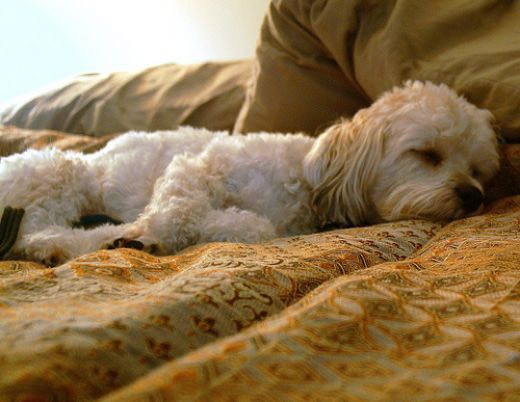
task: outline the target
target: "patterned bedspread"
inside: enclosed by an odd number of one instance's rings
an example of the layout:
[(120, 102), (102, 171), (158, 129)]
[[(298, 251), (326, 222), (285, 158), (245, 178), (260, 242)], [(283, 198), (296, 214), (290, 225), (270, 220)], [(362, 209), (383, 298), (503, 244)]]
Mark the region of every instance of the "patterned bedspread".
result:
[[(515, 401), (520, 399), (520, 196), (499, 196), (501, 191), (517, 192), (520, 179), (520, 146), (512, 145), (505, 149), (507, 170), (492, 191), (496, 198), (482, 215), (442, 225), (423, 221), (407, 221), (280, 239), (260, 244), (237, 244), (215, 243), (193, 247), (173, 256), (158, 258), (136, 250), (122, 249), (96, 252), (55, 268), (19, 261), (0, 261), (0, 401), (173, 401), (180, 400), (235, 401), (239, 400), (280, 401)], [(4, 155), (31, 146), (55, 145), (90, 150), (102, 145), (104, 140), (70, 137), (54, 132), (37, 133), (4, 128), (0, 140), (0, 149)]]

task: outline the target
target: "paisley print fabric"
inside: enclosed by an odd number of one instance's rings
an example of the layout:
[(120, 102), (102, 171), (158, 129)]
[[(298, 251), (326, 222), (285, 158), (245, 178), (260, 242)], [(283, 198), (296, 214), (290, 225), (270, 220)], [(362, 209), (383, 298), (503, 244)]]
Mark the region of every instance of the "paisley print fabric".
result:
[[(173, 256), (159, 258), (139, 251), (125, 249), (95, 252), (55, 268), (24, 261), (0, 261), (0, 401), (327, 401), (519, 401), (520, 385), (520, 196), (499, 196), (482, 215), (442, 225), (418, 220), (331, 231), (255, 244), (214, 243), (193, 247)], [(507, 147), (507, 185), (497, 186), (495, 191), (514, 192), (520, 158), (518, 146)]]

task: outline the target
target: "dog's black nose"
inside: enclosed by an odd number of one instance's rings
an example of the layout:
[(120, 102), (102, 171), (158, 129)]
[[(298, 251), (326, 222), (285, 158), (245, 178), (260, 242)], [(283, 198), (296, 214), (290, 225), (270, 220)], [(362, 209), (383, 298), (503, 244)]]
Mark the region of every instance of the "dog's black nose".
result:
[(477, 187), (469, 185), (456, 187), (455, 191), (457, 195), (461, 201), (463, 209), (467, 213), (473, 212), (479, 208), (483, 201), (483, 195), (481, 191)]

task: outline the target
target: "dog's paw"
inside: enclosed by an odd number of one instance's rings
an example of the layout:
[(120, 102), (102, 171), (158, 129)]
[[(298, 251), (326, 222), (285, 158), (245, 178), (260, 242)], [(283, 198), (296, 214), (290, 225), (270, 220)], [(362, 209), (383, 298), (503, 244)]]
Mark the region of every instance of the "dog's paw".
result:
[(65, 263), (68, 259), (65, 255), (61, 250), (56, 250), (55, 252), (43, 258), (41, 258), (41, 263), (48, 267), (52, 267), (50, 268), (56, 267)]
[(107, 246), (107, 249), (128, 248), (139, 250), (144, 250), (145, 247), (143, 243), (137, 240), (131, 239), (119, 238)]
[(111, 243), (105, 248), (109, 249), (128, 248), (147, 252), (153, 254), (157, 252), (158, 248), (157, 244), (150, 244), (134, 239), (118, 238)]
[(18, 254), (24, 258), (41, 263), (48, 267), (55, 267), (63, 264), (75, 257), (75, 256), (71, 249), (66, 246), (65, 242), (46, 237), (39, 234), (32, 234), (21, 238), (15, 250), (13, 250), (15, 254)]
[(62, 248), (58, 247), (47, 247), (44, 249), (38, 249), (30, 247), (23, 250), (19, 255), (20, 257), (40, 263), (48, 267), (53, 268), (61, 265), (65, 263), (72, 258)]

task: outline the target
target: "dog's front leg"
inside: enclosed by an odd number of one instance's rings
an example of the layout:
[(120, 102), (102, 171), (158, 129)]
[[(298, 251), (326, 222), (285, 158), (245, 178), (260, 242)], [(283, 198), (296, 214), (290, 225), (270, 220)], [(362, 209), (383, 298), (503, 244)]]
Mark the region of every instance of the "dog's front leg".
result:
[(126, 229), (126, 225), (104, 225), (89, 230), (52, 225), (36, 232), (23, 235), (17, 242), (12, 251), (12, 256), (20, 255), (32, 260), (42, 262), (47, 265), (55, 266), (82, 255), (88, 253), (101, 249), (110, 248), (110, 246), (115, 239), (122, 237)]
[[(156, 182), (150, 201), (136, 221), (127, 225), (123, 240), (136, 240), (143, 243), (145, 250), (160, 254), (165, 254), (175, 252), (190, 245), (198, 243), (200, 239), (199, 224), (206, 214), (212, 209), (209, 183), (211, 179), (207, 173), (207, 166), (201, 158), (185, 155), (179, 155), (172, 160), (161, 177)], [(115, 242), (119, 243), (121, 238)]]

